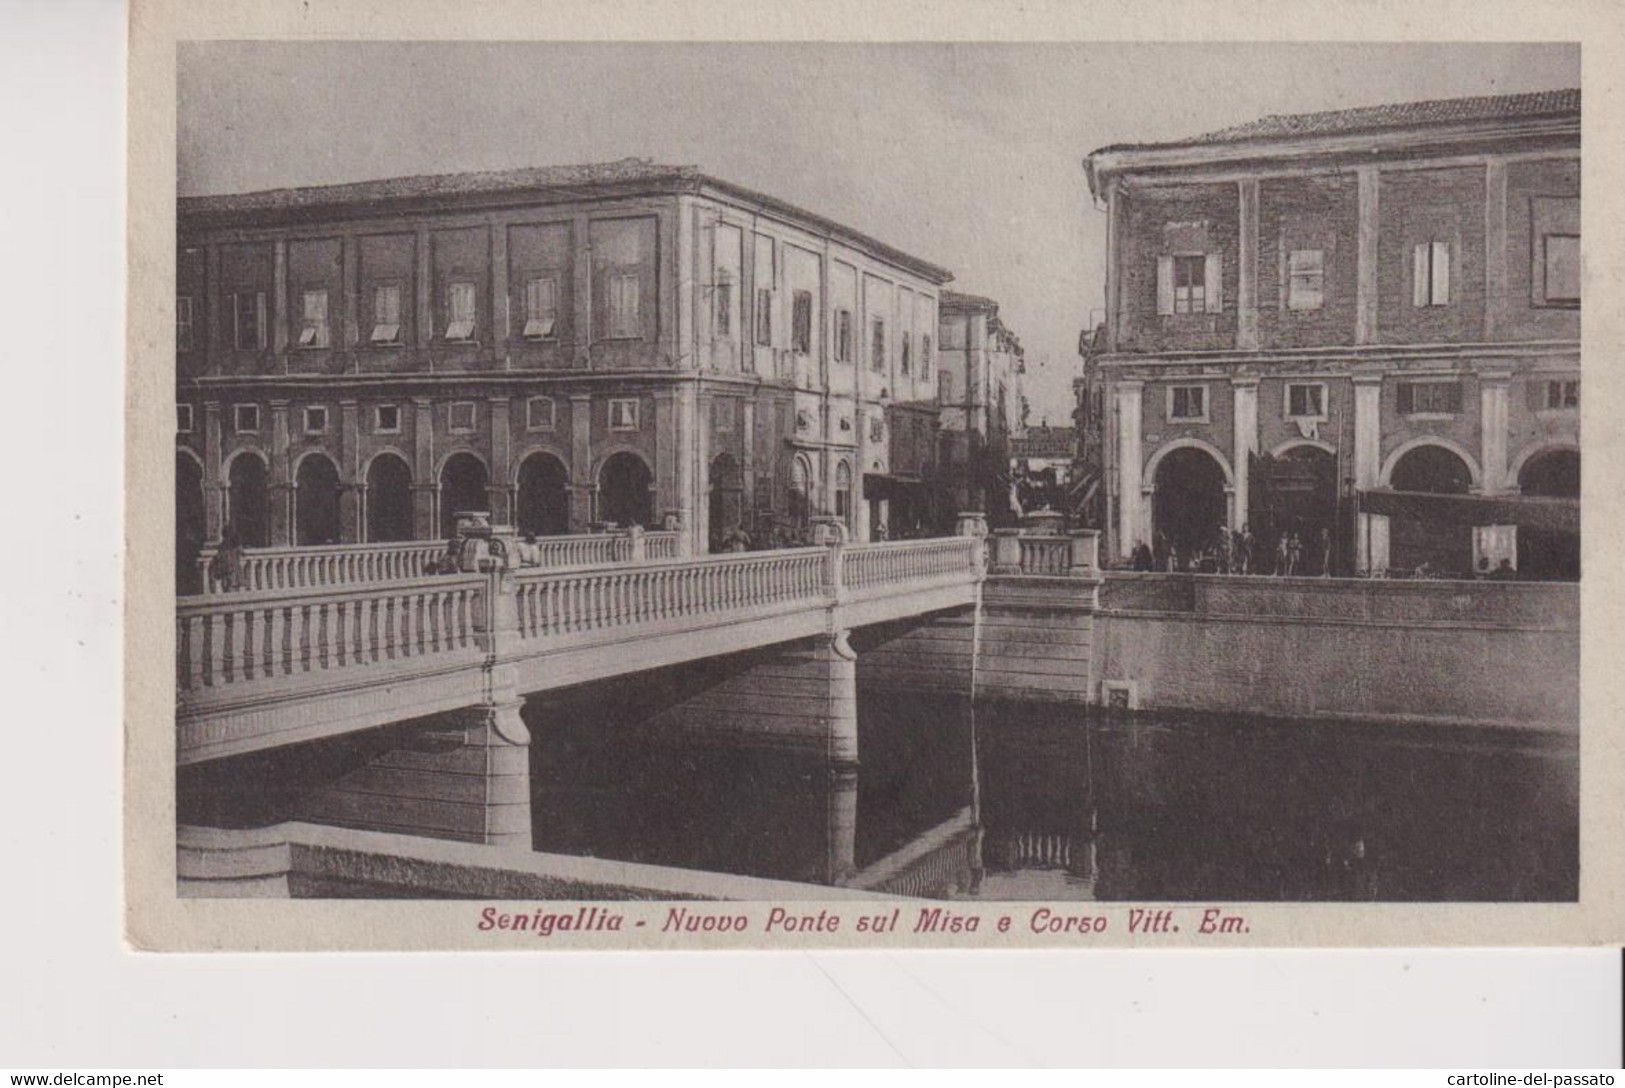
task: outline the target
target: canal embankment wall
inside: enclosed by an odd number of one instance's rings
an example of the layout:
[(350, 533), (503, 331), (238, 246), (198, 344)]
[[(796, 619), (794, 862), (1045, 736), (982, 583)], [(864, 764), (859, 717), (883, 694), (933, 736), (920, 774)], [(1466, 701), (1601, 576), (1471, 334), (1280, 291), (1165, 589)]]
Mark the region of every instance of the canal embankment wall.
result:
[(1430, 722), (1574, 731), (1579, 719), (1580, 591), (1576, 584), (1249, 577), (1163, 574), (1109, 574), (1104, 581), (1094, 622), (1093, 678), (1097, 701), (1108, 685), (1125, 684), (1137, 708), (1256, 714), (1287, 718), (1336, 718)]

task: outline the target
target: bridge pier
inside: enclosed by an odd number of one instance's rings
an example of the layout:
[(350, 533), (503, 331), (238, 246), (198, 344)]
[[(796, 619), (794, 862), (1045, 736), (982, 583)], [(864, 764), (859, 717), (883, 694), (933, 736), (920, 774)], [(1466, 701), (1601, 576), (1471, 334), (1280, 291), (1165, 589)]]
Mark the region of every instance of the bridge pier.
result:
[(835, 766), (858, 764), (856, 656), (848, 641), (848, 631), (841, 631), (734, 656), (720, 681), (656, 714), (649, 725), (669, 729), (703, 740), (752, 747), (784, 748), (825, 754)]
[(302, 799), (294, 818), (306, 821), (525, 849), (532, 845), (530, 782), (530, 736), (520, 716), (519, 700), (456, 710), (407, 727), (399, 744)]

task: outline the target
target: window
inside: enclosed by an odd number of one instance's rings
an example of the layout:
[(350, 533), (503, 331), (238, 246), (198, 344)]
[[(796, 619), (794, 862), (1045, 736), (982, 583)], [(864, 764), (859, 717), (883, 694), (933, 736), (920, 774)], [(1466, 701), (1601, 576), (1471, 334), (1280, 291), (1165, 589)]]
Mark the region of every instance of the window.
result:
[(1286, 418), (1295, 419), (1326, 420), (1326, 386), (1321, 383), (1290, 383), (1285, 386)]
[(712, 401), (711, 408), (712, 423), (713, 431), (718, 434), (732, 433), (735, 411), (734, 399), (729, 398), (717, 398)]
[(1157, 275), (1157, 312), (1163, 315), (1213, 313), (1222, 312), (1222, 259), (1219, 253), (1185, 253), (1158, 258)]
[(176, 351), (185, 352), (193, 350), (194, 321), (193, 312), (193, 299), (188, 296), (181, 296), (176, 299)]
[(938, 375), (938, 400), (940, 404), (950, 404), (953, 400), (953, 373), (948, 371), (940, 371)]
[(328, 297), (327, 290), (309, 290), (302, 293), (302, 322), (298, 342), (300, 347), (325, 348), (329, 346)]
[(870, 442), (878, 444), (884, 440), (884, 420), (878, 417), (873, 417), (870, 421), (869, 434)]
[(1580, 240), (1578, 235), (1560, 234), (1549, 234), (1542, 237), (1541, 270), (1544, 302), (1555, 305), (1578, 305), (1580, 301)]
[(444, 338), (448, 341), (468, 341), (473, 339), (476, 321), (475, 286), (472, 282), (460, 281), (449, 284), (447, 301), (448, 321)]
[(922, 378), (930, 379), (932, 364), (932, 338), (928, 334), (922, 336), (921, 342), (920, 365), (920, 374)]
[(374, 429), (376, 433), (398, 433), (400, 429), (400, 414), (398, 405), (377, 405), (374, 411)]
[(1401, 415), (1454, 415), (1462, 410), (1462, 385), (1454, 381), (1436, 381), (1431, 382), (1410, 382), (1400, 383), (1397, 388), (1397, 408)]
[(792, 348), (798, 354), (807, 355), (811, 353), (812, 337), (812, 294), (808, 291), (794, 291), (792, 298)]
[(873, 319), (872, 332), (871, 363), (872, 368), (876, 370), (885, 370), (886, 332), (884, 318), (877, 317)]
[(639, 276), (635, 273), (612, 274), (609, 278), (609, 336), (613, 339), (636, 339), (641, 337), (639, 305)]
[(474, 402), (454, 402), (448, 406), (448, 428), (451, 433), (471, 433), (475, 430), (476, 420), (476, 408)]
[(636, 398), (613, 398), (608, 403), (610, 429), (616, 431), (636, 431), (639, 427), (639, 404)]
[(178, 404), (177, 409), (177, 419), (176, 424), (178, 434), (190, 434), (193, 429), (193, 407), (189, 404)]
[(850, 466), (844, 462), (840, 462), (837, 467), (835, 486), (835, 515), (844, 521), (849, 519), (851, 511), (852, 474)]
[(246, 404), (239, 404), (234, 406), (233, 416), (234, 430), (238, 434), (258, 433), (260, 425), (260, 413), (258, 405)]
[(733, 334), (734, 288), (731, 269), (718, 269), (718, 281), (715, 286), (715, 337), (721, 339), (731, 338)]
[(328, 429), (328, 412), (326, 407), (316, 406), (309, 406), (304, 409), (304, 429), (307, 434), (325, 434)]
[(555, 334), (557, 312), (556, 291), (556, 281), (550, 277), (534, 277), (526, 281), (526, 319), (522, 334), (524, 338), (536, 340), (552, 338)]
[(1576, 380), (1554, 380), (1546, 382), (1546, 408), (1553, 410), (1578, 409), (1580, 401), (1580, 382)]
[(835, 355), (836, 361), (846, 363), (852, 360), (852, 312), (847, 309), (838, 309), (836, 313), (835, 332)]
[(233, 294), (233, 307), (235, 320), (234, 341), (237, 350), (250, 351), (264, 350), (265, 344), (265, 296), (263, 292), (246, 292)]
[(555, 404), (551, 397), (539, 396), (528, 399), (526, 407), (526, 426), (528, 430), (553, 430), (555, 425)]
[(1431, 241), (1416, 244), (1413, 251), (1413, 305), (1417, 307), (1428, 307), (1447, 306), (1450, 301), (1450, 244), (1446, 241)]
[(900, 356), (899, 363), (901, 373), (906, 375), (911, 373), (912, 360), (911, 355), (911, 336), (905, 332), (900, 338)]
[(401, 290), (399, 285), (389, 284), (374, 287), (374, 322), (368, 341), (373, 344), (393, 344), (399, 342), (401, 325)]
[(1206, 422), (1208, 418), (1208, 406), (1206, 396), (1206, 387), (1201, 385), (1192, 386), (1171, 386), (1168, 390), (1167, 413), (1169, 419), (1199, 422)]
[(772, 346), (772, 290), (767, 288), (759, 288), (756, 293), (755, 315), (754, 319), (755, 331), (755, 343), (759, 346)]
[(1292, 310), (1319, 310), (1324, 304), (1324, 251), (1318, 249), (1290, 250), (1287, 260), (1287, 309)]

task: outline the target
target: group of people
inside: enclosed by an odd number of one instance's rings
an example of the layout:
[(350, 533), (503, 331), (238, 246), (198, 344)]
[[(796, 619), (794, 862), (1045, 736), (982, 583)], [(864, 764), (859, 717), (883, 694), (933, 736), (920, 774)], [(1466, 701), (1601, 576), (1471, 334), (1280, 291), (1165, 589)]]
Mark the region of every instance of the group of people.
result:
[(1132, 568), (1137, 571), (1183, 572), (1229, 574), (1270, 574), (1278, 576), (1298, 576), (1309, 573), (1306, 561), (1313, 563), (1318, 576), (1329, 577), (1332, 570), (1332, 537), (1329, 528), (1321, 528), (1317, 540), (1292, 529), (1277, 534), (1273, 549), (1262, 549), (1247, 525), (1234, 530), (1221, 524), (1209, 542), (1186, 546), (1184, 551), (1160, 531), (1154, 534), (1153, 543), (1137, 542), (1131, 553)]

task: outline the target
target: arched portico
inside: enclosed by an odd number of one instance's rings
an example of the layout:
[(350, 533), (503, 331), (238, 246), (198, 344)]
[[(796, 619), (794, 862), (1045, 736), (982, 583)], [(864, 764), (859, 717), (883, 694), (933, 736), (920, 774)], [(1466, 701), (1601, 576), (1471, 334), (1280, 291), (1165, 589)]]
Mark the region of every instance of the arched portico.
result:
[(597, 482), (597, 520), (623, 527), (635, 524), (648, 528), (653, 522), (653, 473), (646, 460), (637, 452), (624, 449), (607, 455), (601, 463), (595, 475)]
[(256, 449), (247, 448), (234, 452), (223, 467), (223, 476), (227, 483), (226, 525), (233, 529), (242, 546), (265, 547), (270, 543), (269, 466), (263, 454)]
[(1404, 463), (1408, 468), (1401, 471), (1401, 482), (1414, 482), (1413, 474), (1428, 475), (1426, 468), (1442, 468), (1450, 464), (1439, 457), (1425, 452), (1430, 449), (1448, 452), (1457, 458), (1466, 471), (1468, 484), (1458, 492), (1444, 491), (1439, 493), (1465, 493), (1481, 486), (1482, 474), (1477, 461), (1465, 448), (1448, 439), (1435, 436), (1423, 436), (1405, 442), (1390, 453), (1384, 464), (1379, 478), (1381, 486), (1402, 490), (1413, 490), (1394, 482), (1395, 471)]

